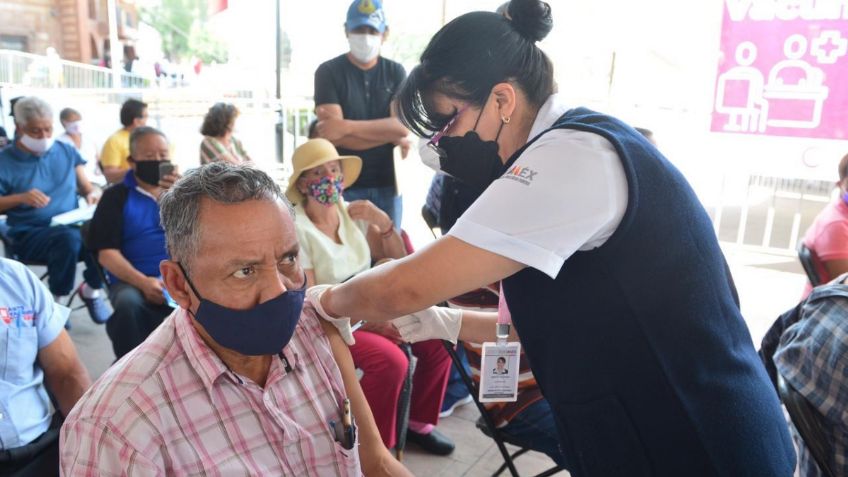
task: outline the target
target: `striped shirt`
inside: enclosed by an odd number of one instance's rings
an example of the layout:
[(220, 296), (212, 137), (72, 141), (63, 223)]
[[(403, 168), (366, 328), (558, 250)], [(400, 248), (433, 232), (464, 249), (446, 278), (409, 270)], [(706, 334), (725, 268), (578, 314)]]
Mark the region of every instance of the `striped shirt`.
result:
[[(63, 476), (175, 475), (241, 476), (256, 475), (330, 476), (360, 475), (357, 450), (344, 450), (335, 440), (327, 423), (341, 418), (341, 403), (344, 398), (343, 383), (328, 342), (313, 309), (306, 307), (291, 341), (284, 349), (279, 359), (273, 359), (264, 389), (244, 377), (233, 373), (201, 339), (184, 310), (178, 309), (142, 344), (109, 369), (80, 400), (66, 420), (61, 432), (61, 468)], [(283, 356), (290, 366), (287, 372)]]
[(235, 164), (240, 164), (252, 161), (244, 149), (242, 143), (234, 137), (230, 137), (230, 145), (226, 146), (216, 138), (208, 136), (204, 136), (200, 146), (200, 155), (201, 165), (219, 161), (228, 162)]
[[(848, 476), (848, 299), (842, 296), (817, 297), (827, 287), (848, 288), (843, 282), (848, 277), (846, 273), (824, 287), (816, 288), (802, 308), (799, 320), (784, 331), (774, 356), (774, 361), (779, 373), (823, 415), (823, 430), (833, 449), (830, 464), (836, 475)], [(799, 466), (804, 477), (818, 477), (823, 475), (801, 439), (795, 435), (799, 448)]]

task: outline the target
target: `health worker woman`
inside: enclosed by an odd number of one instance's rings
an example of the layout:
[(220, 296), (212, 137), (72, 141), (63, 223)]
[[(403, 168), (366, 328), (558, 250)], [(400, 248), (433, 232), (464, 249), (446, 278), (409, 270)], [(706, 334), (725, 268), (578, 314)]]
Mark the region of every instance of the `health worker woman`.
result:
[[(465, 292), (501, 280), (507, 306), (534, 373), (556, 419), (562, 452), (574, 477), (657, 476), (792, 476), (796, 457), (777, 396), (758, 357), (740, 310), (735, 288), (708, 216), (682, 174), (648, 141), (623, 121), (567, 103), (555, 93), (552, 63), (536, 45), (552, 28), (551, 6), (537, 0), (511, 0), (505, 16), (490, 12), (470, 12), (446, 24), (432, 39), (397, 95), (400, 118), (414, 132), (431, 137), (441, 170), (479, 189), (480, 196), (444, 237), (409, 257), (373, 269), (337, 286), (311, 289), (309, 295), (327, 319), (355, 315), (367, 321), (384, 321), (412, 313)], [(428, 320), (443, 319), (444, 313), (432, 313)]]

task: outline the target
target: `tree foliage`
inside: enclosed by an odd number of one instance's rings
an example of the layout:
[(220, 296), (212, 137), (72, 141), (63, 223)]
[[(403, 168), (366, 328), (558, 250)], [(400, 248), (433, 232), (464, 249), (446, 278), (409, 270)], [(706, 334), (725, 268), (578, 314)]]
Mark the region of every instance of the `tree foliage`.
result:
[(208, 26), (207, 0), (160, 0), (158, 5), (141, 9), (141, 19), (155, 28), (161, 34), (163, 51), (170, 61), (179, 61), (195, 57), (200, 59), (205, 63), (227, 61), (227, 51), (225, 47), (214, 35)]

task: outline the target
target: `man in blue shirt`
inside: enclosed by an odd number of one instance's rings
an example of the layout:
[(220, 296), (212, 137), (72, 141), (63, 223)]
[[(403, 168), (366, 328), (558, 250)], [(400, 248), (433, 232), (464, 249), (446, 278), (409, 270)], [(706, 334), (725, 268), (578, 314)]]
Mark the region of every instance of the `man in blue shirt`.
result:
[(53, 216), (78, 208), (77, 193), (85, 197), (88, 204), (94, 204), (99, 200), (100, 190), (91, 185), (85, 174), (84, 167), (85, 162), (73, 147), (53, 140), (53, 113), (49, 104), (39, 98), (30, 96), (19, 99), (14, 107), (17, 130), (21, 132), (14, 144), (0, 151), (0, 213), (6, 212), (13, 252), (18, 259), (46, 263), (49, 275), (48, 284), (54, 298), (70, 294), (74, 285), (77, 262), (82, 258), (88, 265), (84, 273), (85, 282), (80, 285), (80, 295), (84, 301), (93, 320), (100, 323), (107, 321), (112, 311), (100, 290), (101, 284), (99, 275), (91, 265), (90, 255), (84, 251), (79, 229), (65, 226), (50, 226)]
[(164, 231), (160, 224), (158, 197), (180, 177), (175, 173), (160, 177), (160, 165), (169, 163), (169, 144), (164, 134), (153, 127), (138, 127), (131, 133), (129, 143), (130, 148), (129, 169), (121, 183), (116, 184), (105, 191), (92, 220), (89, 235), (89, 243), (99, 262), (109, 272), (109, 297), (115, 311), (106, 326), (116, 357), (120, 358), (141, 343), (173, 310), (166, 302), (159, 269), (160, 261), (168, 259)]
[(70, 337), (63, 327), (71, 310), (55, 303), (43, 283), (29, 269), (17, 262), (0, 257), (0, 369), (5, 370), (0, 377), (0, 476), (42, 476), (58, 474), (58, 436), (61, 417), (52, 413), (48, 389), (54, 398), (62, 415), (67, 415), (91, 383), (87, 372), (78, 357)]

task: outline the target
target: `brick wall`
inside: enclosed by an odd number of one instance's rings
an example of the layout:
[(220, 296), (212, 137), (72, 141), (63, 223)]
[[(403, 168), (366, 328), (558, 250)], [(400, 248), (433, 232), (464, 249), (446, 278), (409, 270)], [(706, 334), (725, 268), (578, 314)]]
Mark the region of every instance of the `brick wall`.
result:
[(9, 44), (15, 44), (19, 38), (25, 39), (24, 51), (35, 54), (44, 55), (48, 47), (54, 47), (63, 59), (88, 63), (92, 59), (90, 24), (88, 17), (88, 0), (1, 0), (0, 5), (0, 41), (7, 39), (14, 40)]

